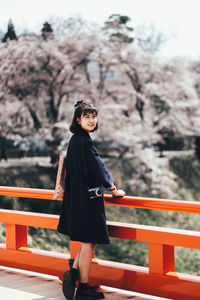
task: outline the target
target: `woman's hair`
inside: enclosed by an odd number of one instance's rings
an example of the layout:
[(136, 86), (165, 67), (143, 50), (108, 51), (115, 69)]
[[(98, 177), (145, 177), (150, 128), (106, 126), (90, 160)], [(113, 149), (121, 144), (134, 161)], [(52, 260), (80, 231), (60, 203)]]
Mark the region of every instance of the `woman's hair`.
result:
[[(70, 131), (73, 133), (77, 133), (81, 128), (82, 127), (78, 124), (77, 119), (78, 118), (80, 119), (82, 114), (85, 115), (88, 113), (91, 113), (96, 115), (97, 117), (97, 112), (96, 108), (95, 108), (90, 104), (86, 104), (88, 103), (83, 102), (83, 100), (79, 101), (76, 101), (78, 102), (74, 105), (75, 109), (75, 110), (71, 125), (70, 126)], [(96, 126), (92, 131), (92, 132), (98, 129), (98, 122), (97, 122)]]

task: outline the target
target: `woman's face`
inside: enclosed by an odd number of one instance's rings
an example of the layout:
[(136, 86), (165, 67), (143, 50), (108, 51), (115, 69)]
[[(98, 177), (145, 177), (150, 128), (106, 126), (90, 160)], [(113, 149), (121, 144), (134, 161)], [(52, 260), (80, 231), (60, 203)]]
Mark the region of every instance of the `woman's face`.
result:
[(96, 114), (90, 113), (88, 113), (85, 115), (84, 116), (82, 112), (81, 118), (77, 118), (77, 121), (80, 126), (89, 133), (89, 132), (93, 131), (96, 126), (97, 122), (97, 118)]

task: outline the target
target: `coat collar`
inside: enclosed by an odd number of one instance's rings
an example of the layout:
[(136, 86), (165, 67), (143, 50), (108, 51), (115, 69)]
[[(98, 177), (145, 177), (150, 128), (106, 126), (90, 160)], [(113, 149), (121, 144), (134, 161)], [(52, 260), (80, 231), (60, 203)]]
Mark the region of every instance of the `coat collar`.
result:
[(79, 127), (77, 133), (77, 134), (84, 135), (90, 137), (89, 133), (80, 126)]

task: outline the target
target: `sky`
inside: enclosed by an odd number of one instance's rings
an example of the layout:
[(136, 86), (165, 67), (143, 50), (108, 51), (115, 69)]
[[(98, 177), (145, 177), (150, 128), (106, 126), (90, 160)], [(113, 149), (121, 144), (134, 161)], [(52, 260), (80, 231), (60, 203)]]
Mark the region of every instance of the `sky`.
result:
[(98, 1), (92, 0), (36, 0), (32, 1), (24, 0), (0, 0), (0, 30), (6, 32), (8, 20), (11, 18), (16, 28), (16, 32), (26, 28), (31, 31), (39, 31), (42, 27), (43, 22), (47, 20), (51, 16), (60, 16), (66, 18), (75, 15), (79, 15), (88, 20), (96, 22), (102, 25), (108, 18), (111, 14), (118, 13), (122, 15), (127, 15), (132, 19), (131, 26), (154, 24), (157, 29), (162, 31), (167, 34), (174, 36), (163, 47), (160, 54), (164, 56), (173, 56), (200, 57), (200, 36), (199, 32), (200, 26), (200, 19), (199, 15), (200, 7), (200, 0), (112, 0), (102, 0)]

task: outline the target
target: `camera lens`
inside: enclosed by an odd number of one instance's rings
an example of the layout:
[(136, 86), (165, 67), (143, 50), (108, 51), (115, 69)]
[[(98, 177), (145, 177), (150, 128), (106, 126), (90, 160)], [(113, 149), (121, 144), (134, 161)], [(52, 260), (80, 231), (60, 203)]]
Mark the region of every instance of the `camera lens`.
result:
[(102, 195), (102, 193), (101, 189), (97, 189), (96, 194), (100, 196)]

